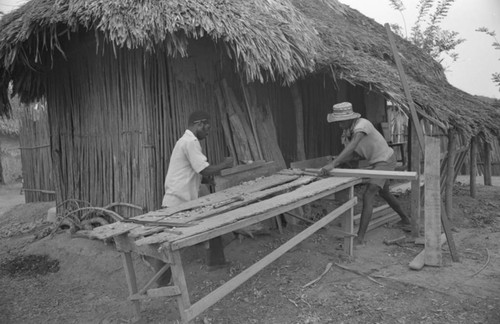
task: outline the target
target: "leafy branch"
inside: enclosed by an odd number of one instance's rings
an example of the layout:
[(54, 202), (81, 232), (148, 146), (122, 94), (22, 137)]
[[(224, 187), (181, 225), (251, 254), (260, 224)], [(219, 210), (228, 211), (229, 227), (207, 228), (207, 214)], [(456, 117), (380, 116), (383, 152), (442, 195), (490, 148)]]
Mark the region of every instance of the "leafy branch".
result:
[[(442, 54), (449, 56), (455, 62), (459, 55), (454, 51), (456, 47), (465, 41), (465, 39), (460, 39), (458, 32), (441, 29), (440, 25), (447, 16), (455, 0), (439, 0), (436, 4), (436, 0), (420, 0), (417, 5), (417, 17), (415, 22), (411, 29), (411, 36), (405, 38), (426, 52), (440, 64), (443, 60)], [(392, 8), (398, 11), (403, 15), (405, 7), (401, 0), (389, 0)], [(396, 24), (391, 26), (396, 33), (403, 37), (402, 28)], [(406, 36), (406, 23), (404, 22), (405, 26), (404, 30)]]
[[(481, 32), (493, 38), (493, 42), (492, 45), (496, 50), (500, 50), (500, 44), (497, 38), (496, 37), (496, 32), (485, 27), (481, 27), (475, 30), (478, 32)], [(500, 72), (495, 72), (493, 73), (492, 74), (492, 80), (499, 88), (499, 92), (500, 90)]]

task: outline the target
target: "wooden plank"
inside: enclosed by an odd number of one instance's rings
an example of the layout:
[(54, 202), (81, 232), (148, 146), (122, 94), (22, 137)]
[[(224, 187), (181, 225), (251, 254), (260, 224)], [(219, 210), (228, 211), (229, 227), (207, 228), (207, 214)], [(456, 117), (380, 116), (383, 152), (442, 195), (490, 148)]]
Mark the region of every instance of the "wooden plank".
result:
[[(142, 255), (150, 256), (157, 259), (161, 260), (166, 263), (172, 263), (168, 254), (163, 251), (166, 250), (158, 245), (137, 246), (133, 243), (133, 239), (127, 237), (124, 233), (123, 235), (116, 236), (114, 237), (116, 245), (117, 251), (124, 252), (133, 252)], [(165, 246), (168, 247), (168, 243), (165, 243)]]
[(196, 210), (192, 212), (187, 216), (181, 219), (174, 219), (175, 215), (164, 219), (172, 223), (186, 223), (203, 219), (227, 212), (234, 209), (239, 208), (264, 199), (269, 196), (275, 195), (292, 190), (300, 186), (306, 185), (315, 180), (315, 177), (311, 177), (303, 176), (291, 182), (287, 183), (271, 188), (262, 191), (240, 195), (241, 199), (232, 203), (219, 208), (203, 209)]
[(136, 228), (141, 226), (141, 225), (130, 223), (125, 223), (118, 222), (110, 224), (101, 226), (96, 228), (91, 232), (90, 236), (99, 239), (104, 240), (116, 236), (124, 234)]
[(379, 227), (383, 225), (394, 221), (400, 219), (399, 215), (395, 212), (391, 210), (387, 214), (374, 220), (370, 222), (368, 228), (367, 227), (367, 232)]
[(257, 131), (255, 124), (256, 117), (255, 115), (255, 111), (254, 107), (250, 104), (248, 89), (247, 90), (248, 84), (244, 84), (244, 83), (241, 77), (240, 78), (240, 82), (242, 90), (246, 108), (247, 108), (248, 118), (249, 118), (253, 134), (255, 138), (256, 145), (258, 150), (258, 155), (259, 159), (263, 159), (263, 155), (259, 137)]
[(444, 231), (446, 235), (446, 239), (448, 243), (449, 248), (453, 263), (454, 262), (459, 262), (459, 258), (454, 241), (453, 235), (451, 229), (446, 211), (443, 203), (441, 201), (441, 221)]
[(262, 145), (262, 150), (264, 155), (264, 159), (268, 161), (274, 161), (283, 168), (286, 168), (286, 163), (284, 159), (280, 148), (278, 144), (278, 137), (271, 109), (269, 103), (265, 103), (262, 107), (257, 107), (260, 109), (256, 109), (256, 124), (258, 125), (257, 130), (259, 138), (263, 139), (261, 143)]
[(247, 171), (258, 168), (264, 165), (266, 161), (262, 160), (258, 160), (260, 161), (254, 161), (253, 163), (247, 164), (238, 165), (234, 167), (226, 169), (221, 170), (220, 172), (220, 176), (225, 176), (232, 175), (238, 173)]
[(411, 215), (410, 219), (412, 227), (412, 237), (419, 237), (422, 224), (421, 219), (421, 181), (425, 179), (421, 175), (421, 152), (419, 144), (415, 132), (415, 126), (410, 127), (411, 144), (411, 153), (410, 162), (412, 171), (417, 172), (417, 179), (411, 181), (411, 195), (410, 199)]
[[(331, 176), (349, 177), (372, 178), (394, 179), (405, 180), (416, 180), (417, 176), (416, 172), (410, 171), (395, 171), (377, 170), (355, 169), (345, 169), (335, 168), (330, 171)], [(319, 169), (312, 169), (306, 168), (305, 171), (310, 172), (318, 172), (319, 174)]]
[(440, 160), (434, 157), (439, 157), (440, 146), (440, 142), (439, 138), (427, 136), (425, 146), (426, 150), (425, 155), (424, 169), (425, 185), (424, 195), (425, 203), (424, 207), (425, 217), (425, 254), (424, 261), (426, 265), (436, 266), (440, 266), (442, 262), (442, 258), (440, 241), (441, 225), (441, 206), (440, 167)]
[(411, 119), (413, 123), (422, 152), (424, 151), (424, 137), (414, 104), (406, 77), (397, 47), (395, 42), (394, 37), (389, 24), (387, 22), (385, 25), (387, 33), (397, 68), (404, 91), (405, 95), (407, 99), (410, 110), (411, 115)]
[(170, 242), (173, 249), (178, 249), (202, 242), (214, 237), (254, 224), (269, 218), (283, 213), (331, 194), (357, 184), (362, 181), (354, 178), (330, 178), (316, 181), (308, 185), (300, 187), (291, 192), (285, 193), (257, 203), (230, 211), (213, 218), (202, 220), (195, 226), (183, 228), (183, 236), (177, 236), (166, 233), (161, 233), (136, 241), (136, 245), (140, 245), (165, 242)]
[(151, 289), (147, 290), (145, 294), (135, 294), (129, 297), (129, 300), (133, 301), (136, 300), (140, 300), (152, 298), (163, 297), (171, 297), (180, 295), (181, 293), (180, 289), (176, 286), (170, 286), (166, 287), (163, 287)]
[(223, 91), (225, 95), (228, 105), (226, 106), (233, 131), (233, 134), (241, 136), (243, 143), (247, 144), (251, 154), (251, 158), (242, 160), (245, 161), (263, 159), (260, 148), (257, 144), (256, 138), (253, 133), (249, 123), (249, 117), (243, 110), (240, 103), (231, 87), (228, 84), (226, 79), (222, 79), (222, 83)]
[[(134, 295), (138, 292), (137, 283), (135, 272), (132, 259), (130, 252), (123, 252), (122, 255), (123, 260), (123, 264), (130, 296)], [(138, 319), (141, 317), (140, 312), (140, 302), (136, 300), (132, 300), (135, 315)]]
[[(410, 269), (415, 270), (420, 270), (424, 267), (425, 251), (425, 247), (409, 264)], [(446, 236), (443, 232), (440, 237), (440, 244), (443, 245), (446, 241)]]
[(158, 216), (163, 217), (167, 217), (180, 212), (215, 204), (224, 201), (237, 195), (241, 195), (242, 193), (255, 192), (297, 179), (299, 175), (291, 175), (277, 174), (275, 175), (268, 175), (265, 178), (246, 182), (234, 187), (225, 189), (206, 196), (201, 197), (174, 207), (165, 208), (132, 218), (134, 219), (145, 220), (159, 220)]
[(216, 185), (215, 188), (217, 192), (219, 192), (225, 189), (239, 185), (243, 182), (253, 180), (259, 177), (269, 176), (277, 172), (282, 169), (277, 163), (273, 161), (269, 161), (263, 165), (258, 168), (251, 170), (247, 172), (243, 172), (237, 173), (227, 177), (221, 176), (215, 176), (214, 179)]
[(290, 163), (290, 168), (293, 169), (297, 169), (316, 168), (320, 168), (324, 166), (332, 161), (334, 157), (330, 155), (325, 156), (306, 160), (297, 161)]
[(193, 319), (205, 310), (233, 291), (257, 273), (280, 257), (285, 253), (329, 223), (354, 206), (357, 202), (357, 198), (355, 197), (350, 200), (315, 223), (300, 233), (266, 256), (262, 259), (245, 270), (191, 306), (189, 309), (185, 310), (185, 317), (189, 320)]
[[(138, 216), (131, 218), (144, 221), (161, 221), (171, 215), (190, 209), (198, 208), (209, 205), (213, 205), (221, 202), (243, 193), (249, 193), (261, 191), (270, 188), (299, 179), (299, 175), (276, 174), (271, 176), (242, 184), (236, 187), (230, 188), (207, 196), (201, 197), (197, 199), (175, 207), (169, 208), (165, 208)], [(130, 231), (137, 231), (144, 227), (143, 225), (131, 223), (117, 222), (95, 228), (91, 233), (92, 237), (103, 240), (116, 236), (124, 234)], [(182, 222), (172, 222), (171, 227), (182, 226)]]
[(234, 144), (233, 139), (230, 128), (229, 123), (225, 109), (226, 104), (224, 100), (222, 92), (220, 87), (214, 87), (214, 92), (218, 106), (219, 111), (221, 118), (221, 123), (225, 140), (231, 154), (235, 159), (236, 161), (240, 159), (238, 155)]

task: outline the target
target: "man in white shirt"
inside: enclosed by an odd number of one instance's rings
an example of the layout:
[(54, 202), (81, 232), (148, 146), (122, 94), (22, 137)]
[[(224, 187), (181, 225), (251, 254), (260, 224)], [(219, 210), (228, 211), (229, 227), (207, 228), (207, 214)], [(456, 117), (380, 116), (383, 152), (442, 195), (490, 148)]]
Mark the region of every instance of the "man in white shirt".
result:
[[(377, 131), (371, 122), (366, 119), (360, 117), (360, 113), (353, 113), (352, 104), (347, 102), (343, 102), (333, 106), (333, 112), (327, 116), (328, 122), (337, 122), (343, 131), (342, 138), (342, 142), (345, 146), (342, 152), (331, 162), (324, 166), (321, 170), (321, 175), (327, 175), (330, 170), (337, 167), (342, 164), (349, 161), (353, 158), (354, 153), (367, 160), (371, 169), (393, 171), (396, 166), (396, 158), (393, 149), (389, 147), (383, 136)], [(410, 222), (409, 218), (403, 211), (398, 201), (389, 191), (389, 183), (384, 179), (379, 179), (371, 178), (368, 183), (363, 198), (363, 205), (358, 233), (355, 242), (358, 244), (363, 244), (365, 235), (373, 212), (373, 202), (374, 198), (377, 193), (397, 212), (401, 219), (401, 224), (405, 230), (409, 230)]]
[[(188, 127), (183, 135), (177, 142), (172, 152), (168, 169), (164, 184), (165, 188), (165, 194), (162, 203), (163, 208), (176, 206), (194, 199), (198, 198), (200, 186), (203, 177), (208, 179), (217, 174), (222, 170), (233, 166), (233, 157), (226, 157), (222, 163), (215, 165), (210, 165), (202, 151), (200, 141), (206, 138), (211, 127), (209, 114), (204, 111), (196, 111), (189, 116), (188, 123)], [(210, 240), (210, 246), (208, 258), (209, 266), (217, 266), (225, 262), (221, 237)], [(165, 286), (170, 282), (171, 272), (169, 268), (157, 281), (159, 286)], [(157, 272), (165, 265), (161, 260), (148, 258), (147, 260)]]
[(200, 141), (206, 138), (210, 129), (210, 119), (208, 113), (202, 111), (198, 111), (191, 114), (188, 121), (188, 128), (183, 135), (177, 142), (172, 152), (165, 182), (165, 194), (162, 203), (162, 207), (172, 207), (191, 200), (198, 198), (200, 185), (203, 177), (207, 178), (217, 174), (222, 170), (233, 166), (233, 157), (228, 157), (221, 163), (217, 165), (211, 165), (207, 162), (207, 158), (202, 152)]

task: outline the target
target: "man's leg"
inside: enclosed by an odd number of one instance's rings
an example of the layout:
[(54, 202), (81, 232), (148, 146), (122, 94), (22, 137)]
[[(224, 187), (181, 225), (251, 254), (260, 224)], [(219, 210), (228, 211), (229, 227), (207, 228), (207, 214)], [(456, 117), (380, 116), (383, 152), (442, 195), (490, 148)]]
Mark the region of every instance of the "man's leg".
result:
[(207, 251), (207, 265), (209, 270), (214, 270), (227, 265), (224, 253), (224, 247), (222, 239), (222, 235), (209, 240), (209, 248)]
[(389, 184), (386, 180), (386, 182), (384, 186), (380, 191), (380, 195), (389, 205), (400, 217), (403, 224), (410, 224), (410, 220), (406, 214), (404, 212), (401, 207), (401, 206), (398, 201), (390, 192), (389, 188)]
[(373, 204), (374, 198), (377, 193), (380, 189), (379, 185), (368, 183), (365, 192), (363, 196), (363, 204), (361, 216), (360, 220), (360, 224), (356, 240), (354, 241), (358, 244), (362, 244), (364, 241), (364, 237), (366, 233), (368, 226), (372, 216), (373, 208)]

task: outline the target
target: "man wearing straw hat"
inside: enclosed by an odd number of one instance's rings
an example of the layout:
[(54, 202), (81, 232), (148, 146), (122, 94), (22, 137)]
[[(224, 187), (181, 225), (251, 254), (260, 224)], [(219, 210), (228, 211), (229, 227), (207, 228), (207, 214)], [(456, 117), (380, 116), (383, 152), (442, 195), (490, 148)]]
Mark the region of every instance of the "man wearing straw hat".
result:
[[(370, 169), (391, 171), (395, 170), (396, 164), (396, 158), (393, 149), (389, 147), (383, 136), (379, 133), (370, 121), (364, 118), (360, 118), (360, 114), (353, 112), (352, 104), (348, 102), (343, 102), (333, 105), (333, 112), (327, 115), (327, 121), (330, 123), (338, 123), (339, 127), (343, 130), (342, 141), (344, 148), (340, 154), (331, 162), (324, 166), (321, 170), (321, 175), (329, 175), (329, 171), (338, 166), (351, 160), (355, 154), (368, 161)], [(358, 233), (355, 242), (358, 244), (363, 244), (365, 235), (372, 215), (374, 198), (377, 193), (397, 212), (401, 219), (400, 223), (404, 230), (408, 230), (410, 225), (410, 221), (407, 215), (403, 211), (398, 201), (389, 191), (389, 183), (384, 179), (380, 179), (370, 178), (363, 196), (363, 205)]]
[[(222, 170), (233, 166), (233, 157), (226, 157), (222, 163), (215, 165), (210, 165), (202, 151), (200, 141), (206, 138), (211, 127), (210, 122), (210, 115), (204, 111), (196, 111), (191, 113), (188, 119), (188, 126), (183, 135), (176, 143), (172, 152), (165, 181), (165, 192), (162, 204), (163, 208), (176, 206), (194, 199), (198, 198), (200, 186), (203, 180), (208, 179)], [(215, 269), (227, 264), (225, 260), (222, 243), (222, 239), (220, 237), (210, 240), (207, 260), (209, 267)], [(157, 281), (158, 286), (165, 286), (169, 284), (171, 277), (171, 272), (169, 268)], [(146, 257), (146, 260), (157, 272), (161, 270), (164, 265), (163, 261), (157, 259)]]

